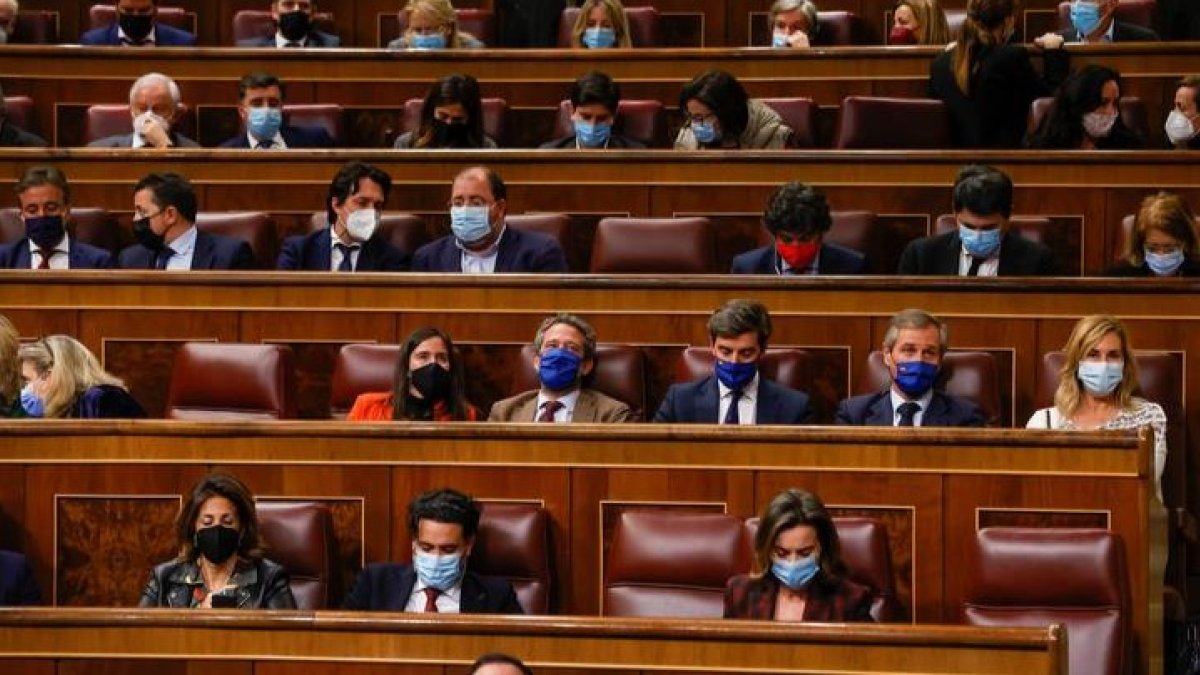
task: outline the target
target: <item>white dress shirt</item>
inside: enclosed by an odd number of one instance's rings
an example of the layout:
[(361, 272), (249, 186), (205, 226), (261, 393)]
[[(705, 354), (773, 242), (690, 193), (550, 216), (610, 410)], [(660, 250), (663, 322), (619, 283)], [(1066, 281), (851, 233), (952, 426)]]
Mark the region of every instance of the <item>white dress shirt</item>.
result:
[(174, 252), (167, 264), (165, 270), (191, 270), (198, 231), (194, 224), (173, 241), (167, 244)]
[(153, 26), (147, 35), (140, 44), (134, 44), (132, 40), (123, 30), (118, 23), (118, 29), (117, 34), (120, 46), (127, 47), (151, 47), (156, 46), (156, 30)]
[[(294, 42), (287, 39), (278, 31), (275, 34), (275, 42), (277, 48), (286, 48), (288, 44)], [(302, 48), (307, 46), (308, 39), (306, 35), (305, 37), (298, 41), (293, 41)]]
[(917, 403), (920, 407), (918, 411), (914, 414), (913, 423), (914, 426), (923, 426), (923, 417), (931, 402), (934, 392), (932, 388), (926, 391), (924, 395), (917, 399), (905, 399), (894, 387), (889, 390), (890, 399), (893, 411), (893, 426), (899, 426), (900, 419), (901, 415), (899, 411), (900, 406), (907, 402), (911, 401)]
[(463, 273), (474, 274), (489, 274), (494, 273), (498, 254), (498, 249), (507, 228), (503, 228), (493, 245), (483, 252), (473, 252), (465, 248), (461, 242), (455, 239), (455, 243), (461, 251), (461, 269)]
[[(461, 576), (459, 582), (451, 588), (438, 594), (435, 601), (439, 613), (460, 613), (461, 601)], [(424, 613), (427, 599), (427, 595), (424, 591), (425, 586), (418, 576), (414, 584), (412, 592), (405, 606), (405, 612)]]
[(339, 246), (350, 246), (350, 252), (352, 269), (357, 270), (362, 245), (357, 243), (351, 244), (347, 244), (340, 239), (334, 232), (331, 225), (330, 231), (331, 245), (331, 264), (330, 271), (338, 271), (343, 259), (343, 254)]
[[(738, 401), (738, 409), (739, 425), (752, 425), (756, 424), (757, 392), (760, 376), (756, 373), (753, 379), (743, 388), (741, 397)], [(717, 423), (724, 424), (732, 398), (732, 390), (718, 380), (719, 405)]]
[[(977, 276), (982, 277), (993, 277), (998, 276), (999, 256), (1000, 252), (999, 248), (995, 254), (985, 259), (983, 263), (979, 267)], [(960, 248), (960, 253), (959, 276), (967, 276), (974, 258), (965, 248)]]
[[(554, 412), (554, 423), (564, 423), (571, 422), (573, 418), (573, 414), (580, 394), (580, 389), (576, 388), (572, 392), (557, 399), (563, 406)], [(544, 405), (550, 400), (544, 393), (539, 392), (537, 399), (534, 417), (535, 422), (541, 416)]]
[[(69, 237), (64, 235), (62, 239), (57, 245), (53, 247), (49, 262), (49, 269), (58, 270), (64, 270), (69, 269)], [(29, 244), (31, 253), (30, 260), (30, 269), (38, 269), (42, 260), (41, 249), (30, 239)]]
[[(279, 150), (288, 148), (279, 130), (269, 142), (269, 147), (264, 149)], [(250, 149), (259, 149), (261, 141), (247, 131), (247, 137)]]

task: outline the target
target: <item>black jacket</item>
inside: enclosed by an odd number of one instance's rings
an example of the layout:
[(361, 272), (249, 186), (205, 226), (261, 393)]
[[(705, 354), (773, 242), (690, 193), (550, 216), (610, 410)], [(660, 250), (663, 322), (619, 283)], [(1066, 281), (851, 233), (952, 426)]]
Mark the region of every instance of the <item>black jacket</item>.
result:
[(0, 122), (0, 147), (45, 147), (49, 144), (40, 137), (17, 127), (6, 121)]
[[(236, 608), (269, 609), (296, 609), (296, 604), (289, 585), (289, 576), (282, 566), (267, 559), (263, 559), (256, 562), (240, 562), (231, 580), (236, 586)], [(194, 589), (203, 585), (200, 569), (195, 562), (172, 561), (156, 566), (139, 602), (139, 607), (159, 607), (192, 608)]]
[[(1121, 42), (1152, 41), (1160, 41), (1160, 37), (1152, 30), (1143, 26), (1122, 21), (1114, 20), (1112, 40), (1114, 43)], [(1067, 42), (1081, 42), (1077, 31), (1073, 28), (1069, 28), (1057, 33)]]
[[(1144, 262), (1139, 266), (1135, 266), (1127, 261), (1123, 261), (1106, 270), (1102, 276), (1109, 277), (1157, 277)], [(1185, 259), (1183, 263), (1175, 276), (1184, 277), (1200, 277), (1200, 262), (1194, 259)]]
[[(927, 275), (958, 276), (961, 250), (962, 245), (956, 230), (940, 235), (918, 239), (909, 243), (902, 254), (898, 271), (899, 275)], [(1013, 230), (1009, 230), (1002, 237), (997, 276), (1053, 276), (1056, 272), (1056, 265), (1052, 251), (1042, 244), (1025, 239)]]
[[(382, 563), (368, 565), (358, 576), (352, 590), (343, 602), (343, 609), (403, 612), (411, 595), (417, 579), (415, 571), (408, 565)], [(460, 613), (501, 614), (522, 614), (523, 612), (511, 583), (504, 579), (485, 577), (468, 571), (463, 577), (460, 601)]]

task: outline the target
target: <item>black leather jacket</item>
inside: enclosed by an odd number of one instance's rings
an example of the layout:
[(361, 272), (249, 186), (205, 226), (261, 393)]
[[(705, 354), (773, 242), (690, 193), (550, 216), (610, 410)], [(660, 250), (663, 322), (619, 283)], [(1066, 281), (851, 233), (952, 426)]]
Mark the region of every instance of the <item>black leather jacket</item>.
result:
[[(279, 609), (296, 609), (296, 604), (290, 588), (288, 575), (282, 566), (267, 559), (256, 561), (239, 561), (229, 584), (236, 587), (236, 608)], [(156, 566), (149, 581), (144, 589), (139, 603), (139, 607), (159, 607), (190, 608), (199, 604), (195, 591), (203, 588), (203, 579), (198, 565), (194, 562), (171, 561)]]

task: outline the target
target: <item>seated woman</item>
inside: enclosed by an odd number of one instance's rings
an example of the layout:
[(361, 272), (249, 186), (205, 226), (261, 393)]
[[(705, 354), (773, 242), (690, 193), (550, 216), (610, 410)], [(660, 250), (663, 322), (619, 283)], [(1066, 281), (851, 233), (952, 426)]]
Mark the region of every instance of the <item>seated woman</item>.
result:
[(1144, 198), (1137, 214), (1133, 230), (1127, 241), (1123, 261), (1105, 272), (1105, 276), (1120, 277), (1189, 277), (1200, 276), (1200, 235), (1192, 211), (1179, 195), (1163, 192)]
[(415, 330), (403, 344), (395, 372), (392, 392), (370, 392), (358, 396), (348, 416), (351, 421), (407, 420), (412, 421), (476, 421), (479, 417), (478, 411), (465, 398), (465, 379), (462, 368), (450, 337), (437, 328), (427, 327)]
[(571, 32), (571, 47), (595, 49), (604, 48), (628, 48), (632, 46), (630, 29), (626, 12), (620, 0), (585, 0), (581, 6), (579, 14)]
[(772, 29), (772, 48), (808, 48), (819, 30), (818, 10), (815, 4), (809, 0), (775, 0), (768, 13), (768, 24)]
[(759, 101), (750, 98), (745, 90), (733, 75), (721, 70), (710, 70), (700, 75), (683, 87), (678, 106), (688, 122), (680, 130), (674, 142), (674, 150), (721, 149), (781, 149), (786, 147), (793, 132), (774, 110)]
[(387, 49), (479, 49), (487, 47), (484, 43), (469, 33), (458, 30), (456, 15), (450, 0), (410, 0), (401, 12), (401, 19), (407, 19), (404, 34), (388, 43)]
[(951, 41), (950, 30), (943, 10), (937, 0), (899, 0), (894, 7), (893, 23), (886, 42), (890, 45), (931, 45), (944, 46)]
[(0, 418), (17, 418), (27, 416), (21, 404), (21, 395), (22, 384), (21, 371), (18, 358), (19, 342), (19, 335), (15, 327), (7, 317), (0, 315)]
[(822, 502), (816, 495), (797, 489), (788, 489), (776, 496), (764, 510), (754, 540), (754, 574), (733, 576), (727, 583), (724, 601), (724, 618), (817, 622), (869, 622), (872, 599), (868, 589), (846, 578), (846, 567), (840, 557), (840, 546), (836, 529)]
[(1124, 124), (1119, 109), (1121, 86), (1119, 73), (1108, 67), (1092, 64), (1083, 67), (1068, 78), (1055, 96), (1053, 110), (1043, 118), (1030, 143), (1032, 148), (1053, 149), (1098, 149), (1105, 150), (1138, 149), (1144, 147), (1144, 139)]
[(180, 554), (173, 560), (156, 566), (138, 604), (142, 607), (296, 609), (287, 573), (281, 566), (265, 558), (252, 494), (242, 482), (230, 475), (215, 473), (204, 477), (193, 488), (190, 497), (180, 510), (174, 527)]
[(63, 335), (51, 335), (37, 342), (21, 346), (18, 353), (24, 387), (21, 392), (21, 403), (28, 417), (65, 418), (141, 418), (147, 416), (142, 407), (130, 394), (122, 381), (104, 370), (94, 355), (83, 345), (73, 338)]
[(482, 101), (478, 82), (470, 75), (453, 74), (442, 77), (432, 85), (423, 102), (419, 126), (415, 131), (408, 131), (398, 137), (393, 147), (398, 149), (485, 148), (493, 149), (497, 147), (495, 141), (484, 135), (483, 124)]
[(1116, 318), (1103, 315), (1094, 315), (1079, 319), (1063, 348), (1065, 359), (1059, 374), (1059, 383), (1054, 399), (1054, 406), (1036, 411), (1027, 423), (1027, 428), (1081, 430), (1095, 430), (1135, 429), (1148, 424), (1153, 428), (1155, 439), (1154, 468), (1156, 484), (1160, 481), (1166, 458), (1166, 415), (1158, 404), (1133, 396), (1138, 384), (1138, 371), (1125, 326)]

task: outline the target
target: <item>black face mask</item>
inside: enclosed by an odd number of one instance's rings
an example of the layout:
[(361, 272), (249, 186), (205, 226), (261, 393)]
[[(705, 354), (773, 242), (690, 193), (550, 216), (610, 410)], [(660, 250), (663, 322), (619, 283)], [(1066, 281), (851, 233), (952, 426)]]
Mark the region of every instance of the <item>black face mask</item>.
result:
[(433, 119), (433, 147), (450, 148), (459, 148), (468, 147), (469, 128), (467, 124), (463, 123), (455, 124)]
[(135, 42), (139, 42), (145, 39), (150, 33), (153, 28), (154, 16), (145, 14), (135, 14), (119, 13), (118, 18), (119, 26), (126, 36)]
[(411, 384), (425, 401), (431, 402), (443, 400), (449, 395), (451, 379), (449, 371), (438, 364), (433, 362), (414, 370), (410, 371), (409, 376)]
[(26, 234), (31, 241), (38, 247), (42, 249), (52, 249), (61, 242), (65, 234), (65, 228), (62, 216), (50, 216), (26, 218), (24, 222)]
[(194, 537), (194, 548), (208, 561), (215, 564), (221, 564), (230, 558), (237, 550), (241, 537), (238, 530), (220, 525), (217, 525), (197, 530)]
[(298, 42), (302, 40), (309, 34), (311, 27), (311, 19), (308, 13), (301, 11), (294, 11), (281, 14), (278, 20), (279, 32), (288, 40), (294, 42)]
[(133, 222), (133, 233), (135, 238), (138, 243), (156, 253), (162, 250), (165, 245), (165, 235), (154, 232), (150, 225), (151, 218), (141, 218)]

